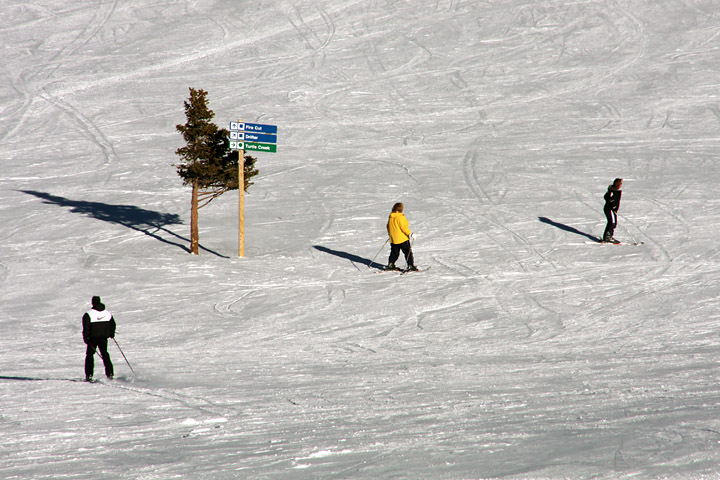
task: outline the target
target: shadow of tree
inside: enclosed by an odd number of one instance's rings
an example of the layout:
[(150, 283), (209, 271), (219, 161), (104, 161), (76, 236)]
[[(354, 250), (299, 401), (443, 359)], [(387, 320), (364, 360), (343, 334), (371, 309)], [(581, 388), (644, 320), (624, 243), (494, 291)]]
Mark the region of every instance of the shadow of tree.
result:
[(370, 268), (382, 269), (383, 265), (374, 262), (368, 259), (349, 253), (341, 251), (333, 250), (323, 246), (315, 245), (314, 248), (319, 251), (340, 257), (341, 258), (349, 260), (354, 263), (357, 263), (368, 266)]
[[(190, 249), (185, 245), (190, 243), (189, 239), (181, 236), (166, 228), (166, 226), (183, 224), (181, 218), (175, 214), (164, 213), (148, 210), (131, 205), (114, 205), (105, 203), (73, 200), (43, 192), (28, 190), (21, 190), (22, 193), (32, 195), (41, 199), (46, 203), (69, 208), (71, 212), (77, 213), (110, 223), (115, 223), (140, 232), (164, 243), (178, 247), (189, 253)], [(182, 244), (162, 237), (158, 232), (163, 232), (187, 243)], [(221, 257), (228, 258), (201, 246), (203, 250)]]
[(597, 242), (601, 242), (599, 238), (595, 236), (564, 224), (556, 222), (552, 220), (545, 217), (537, 217), (542, 222), (551, 225), (562, 230), (582, 236), (583, 236)]

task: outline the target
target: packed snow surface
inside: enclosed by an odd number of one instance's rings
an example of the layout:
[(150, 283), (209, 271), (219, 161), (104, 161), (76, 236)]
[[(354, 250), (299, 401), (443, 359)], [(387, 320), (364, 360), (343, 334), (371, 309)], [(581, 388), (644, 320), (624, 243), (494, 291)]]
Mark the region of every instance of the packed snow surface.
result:
[[(0, 6), (0, 241), (0, 476), (4, 479), (576, 479), (717, 479), (720, 474), (720, 222), (720, 4), (714, 0), (512, 0), (480, 1), (362, 0), (230, 1), (4, 0)], [(238, 255), (238, 192), (229, 192), (200, 211), (200, 255), (189, 255), (190, 192), (175, 172), (189, 87), (205, 89), (219, 127), (238, 120), (278, 126), (278, 153), (257, 153), (259, 173), (245, 199), (245, 258)], [(97, 383), (85, 383), (80, 318), (98, 294), (118, 320), (117, 340), (135, 375), (113, 341), (109, 347), (118, 376), (109, 382), (96, 362)], [(402, 202), (415, 237), (413, 249), (421, 273), (382, 273), (389, 252), (385, 223), (394, 202)], [(616, 237), (640, 246), (594, 244), (604, 227), (603, 195), (615, 176), (625, 179)]]

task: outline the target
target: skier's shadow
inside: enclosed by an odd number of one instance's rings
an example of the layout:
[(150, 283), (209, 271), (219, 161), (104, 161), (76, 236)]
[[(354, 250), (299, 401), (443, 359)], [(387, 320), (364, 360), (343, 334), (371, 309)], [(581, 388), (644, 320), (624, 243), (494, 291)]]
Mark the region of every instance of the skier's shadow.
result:
[(12, 376), (0, 376), (0, 381), (40, 381), (45, 379), (39, 378), (30, 377)]
[(322, 252), (337, 256), (341, 258), (349, 260), (354, 263), (357, 263), (368, 266), (370, 268), (382, 269), (383, 265), (377, 263), (365, 258), (346, 252), (329, 249), (329, 248), (317, 245), (314, 245), (314, 248)]
[[(35, 377), (13, 376), (0, 376), (0, 382), (12, 381), (25, 382), (37, 382), (54, 381), (77, 382), (87, 382), (84, 380), (71, 378), (53, 377)], [(115, 377), (116, 379), (119, 377)]]
[(548, 218), (544, 217), (537, 217), (542, 222), (551, 225), (562, 230), (582, 236), (583, 236), (594, 241), (599, 242), (600, 240), (595, 236), (585, 232), (583, 232), (573, 227), (560, 223), (554, 221)]
[[(70, 208), (71, 212), (81, 214), (110, 223), (115, 223), (140, 232), (164, 243), (178, 247), (190, 253), (190, 249), (186, 245), (190, 241), (166, 228), (169, 225), (179, 225), (184, 223), (177, 214), (164, 213), (148, 210), (131, 205), (114, 205), (105, 203), (73, 200), (43, 192), (28, 190), (21, 190), (21, 192), (38, 197), (46, 203)], [(185, 245), (162, 237), (159, 232), (163, 232), (185, 242)], [(199, 248), (224, 258), (224, 256), (201, 246)]]

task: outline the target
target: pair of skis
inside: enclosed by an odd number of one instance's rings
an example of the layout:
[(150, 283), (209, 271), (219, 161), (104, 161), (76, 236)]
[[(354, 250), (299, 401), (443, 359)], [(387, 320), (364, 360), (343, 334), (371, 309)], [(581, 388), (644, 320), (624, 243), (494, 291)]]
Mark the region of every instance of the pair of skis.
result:
[(637, 246), (642, 245), (645, 243), (641, 241), (639, 242), (634, 241), (628, 242), (622, 242), (618, 241), (614, 242), (607, 242), (600, 239), (595, 240), (597, 241), (588, 241), (584, 242), (587, 244), (608, 245), (624, 245)]
[(430, 269), (429, 265), (428, 267), (424, 267), (415, 269), (404, 268), (406, 269), (397, 268), (393, 269), (382, 269), (378, 271), (378, 273), (382, 273), (393, 272), (403, 275), (407, 273), (420, 272), (426, 271)]

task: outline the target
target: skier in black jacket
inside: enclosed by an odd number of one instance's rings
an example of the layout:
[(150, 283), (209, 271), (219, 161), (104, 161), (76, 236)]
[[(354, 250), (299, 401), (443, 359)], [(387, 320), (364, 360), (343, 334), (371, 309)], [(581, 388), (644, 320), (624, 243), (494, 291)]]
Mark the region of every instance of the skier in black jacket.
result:
[(104, 363), (106, 377), (112, 379), (114, 375), (114, 369), (108, 351), (108, 338), (114, 338), (116, 327), (115, 321), (110, 311), (106, 310), (99, 296), (92, 296), (92, 308), (82, 316), (83, 339), (87, 346), (85, 362), (85, 368), (86, 380), (91, 381), (94, 373), (94, 356), (98, 347)]
[(608, 186), (608, 190), (604, 196), (605, 204), (603, 209), (607, 220), (607, 224), (603, 236), (603, 242), (620, 243), (613, 237), (615, 229), (617, 225), (617, 213), (619, 206), (622, 193), (622, 184), (623, 180), (620, 178), (616, 178), (612, 185)]

